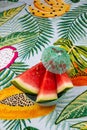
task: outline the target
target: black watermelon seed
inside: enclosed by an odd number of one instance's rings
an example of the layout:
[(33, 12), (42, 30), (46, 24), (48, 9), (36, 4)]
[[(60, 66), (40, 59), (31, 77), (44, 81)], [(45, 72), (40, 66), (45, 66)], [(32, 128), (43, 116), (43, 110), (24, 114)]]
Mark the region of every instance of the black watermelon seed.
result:
[(59, 3), (55, 4), (58, 5), (59, 5)]
[(53, 4), (49, 4), (52, 6), (53, 6)]
[(53, 14), (51, 11), (50, 14)]
[(35, 14), (33, 11), (32, 14)]
[(58, 15), (53, 15), (56, 16)]
[(44, 6), (41, 8), (46, 8)]

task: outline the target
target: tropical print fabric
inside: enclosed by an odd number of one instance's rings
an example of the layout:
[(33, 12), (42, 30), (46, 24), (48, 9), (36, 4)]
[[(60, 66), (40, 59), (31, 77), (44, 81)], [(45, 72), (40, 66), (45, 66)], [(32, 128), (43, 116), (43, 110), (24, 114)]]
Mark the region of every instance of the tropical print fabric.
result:
[[(87, 130), (87, 1), (85, 0), (52, 0), (53, 4), (56, 2), (63, 2), (70, 7), (64, 11), (60, 16), (50, 17), (47, 12), (46, 18), (42, 17), (42, 10), (40, 16), (37, 16), (29, 10), (30, 7), (35, 1), (31, 0), (8, 1), (4, 1), (0, 1), (0, 114), (0, 130)], [(51, 46), (51, 45), (58, 46), (58, 45), (65, 49), (70, 56), (72, 68), (69, 72), (69, 75), (74, 85), (73, 89), (71, 89), (59, 96), (58, 102), (55, 106), (47, 107), (43, 107), (36, 104), (32, 102), (32, 100), (26, 98), (25, 93), (12, 86), (11, 80), (15, 77), (22, 73), (37, 63), (41, 60), (41, 55), (45, 47)], [(46, 5), (50, 7), (49, 3)], [(47, 3), (47, 0), (43, 1)]]

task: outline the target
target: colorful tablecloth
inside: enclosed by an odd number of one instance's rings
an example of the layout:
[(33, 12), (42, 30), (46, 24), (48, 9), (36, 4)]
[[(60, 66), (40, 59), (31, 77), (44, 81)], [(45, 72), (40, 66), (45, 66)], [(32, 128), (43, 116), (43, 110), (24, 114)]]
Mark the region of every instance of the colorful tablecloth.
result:
[[(20, 0), (17, 2), (4, 1), (0, 1), (0, 130), (87, 130), (87, 68), (87, 25), (87, 0), (65, 0), (64, 2), (61, 0), (40, 0)], [(61, 95), (58, 100), (57, 104), (55, 106), (45, 107), (40, 106), (37, 104), (32, 102), (32, 100), (26, 97), (25, 93), (24, 93), (11, 84), (11, 80), (37, 63), (41, 60), (41, 56), (43, 49), (51, 45), (58, 45), (59, 42), (63, 49), (64, 47), (70, 56), (72, 67), (69, 71), (69, 75), (74, 85), (74, 87)], [(54, 3), (62, 3), (61, 7)], [(51, 9), (45, 8), (49, 6)], [(36, 8), (35, 4), (36, 2)]]

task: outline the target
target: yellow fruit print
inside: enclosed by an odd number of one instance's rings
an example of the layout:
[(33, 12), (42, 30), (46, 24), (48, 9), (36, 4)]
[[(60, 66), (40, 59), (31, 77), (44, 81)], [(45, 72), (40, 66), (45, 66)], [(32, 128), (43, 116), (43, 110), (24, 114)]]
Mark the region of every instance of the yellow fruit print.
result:
[(58, 10), (62, 10), (62, 12), (69, 11), (67, 10), (71, 7), (70, 6), (69, 4), (64, 4), (66, 5), (65, 7), (63, 3), (60, 3), (56, 6), (52, 6), (45, 3), (42, 3), (40, 0), (36, 1), (38, 0), (34, 0), (34, 6), (38, 9), (43, 10), (41, 11), (52, 12), (57, 12)]
[(25, 94), (21, 91), (15, 87), (13, 86), (8, 87), (10, 88), (6, 88), (0, 91), (0, 114), (1, 112), (0, 117), (0, 119), (27, 119), (36, 118), (42, 116), (44, 116), (48, 114), (54, 110), (55, 108), (55, 106), (48, 107), (44, 107), (40, 106), (32, 101), (31, 99), (27, 98)]
[(58, 1), (60, 2), (53, 0), (44, 0), (46, 1), (42, 3), (40, 0), (34, 0), (33, 5), (30, 5), (29, 7), (29, 11), (34, 15), (40, 17), (48, 18), (52, 17), (61, 16), (70, 10), (70, 5), (63, 2), (64, 1)]

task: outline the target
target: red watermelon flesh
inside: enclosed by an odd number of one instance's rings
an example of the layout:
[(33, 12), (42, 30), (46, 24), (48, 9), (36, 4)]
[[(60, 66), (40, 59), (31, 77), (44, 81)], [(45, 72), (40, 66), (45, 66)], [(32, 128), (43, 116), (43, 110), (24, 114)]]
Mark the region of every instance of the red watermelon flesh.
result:
[(47, 70), (44, 76), (42, 84), (40, 88), (40, 90), (37, 96), (36, 102), (41, 102), (52, 101), (57, 99), (57, 89), (56, 78), (55, 74), (52, 73), (48, 71)]
[(14, 85), (21, 90), (27, 93), (36, 94), (39, 92), (39, 89), (44, 76), (46, 70), (42, 63), (41, 62), (39, 63), (27, 70), (23, 73), (17, 77), (12, 80), (12, 84)]
[(56, 74), (57, 88), (57, 93), (63, 92), (66, 88), (67, 89), (74, 87), (73, 86), (72, 82), (67, 73), (62, 73), (64, 74)]

